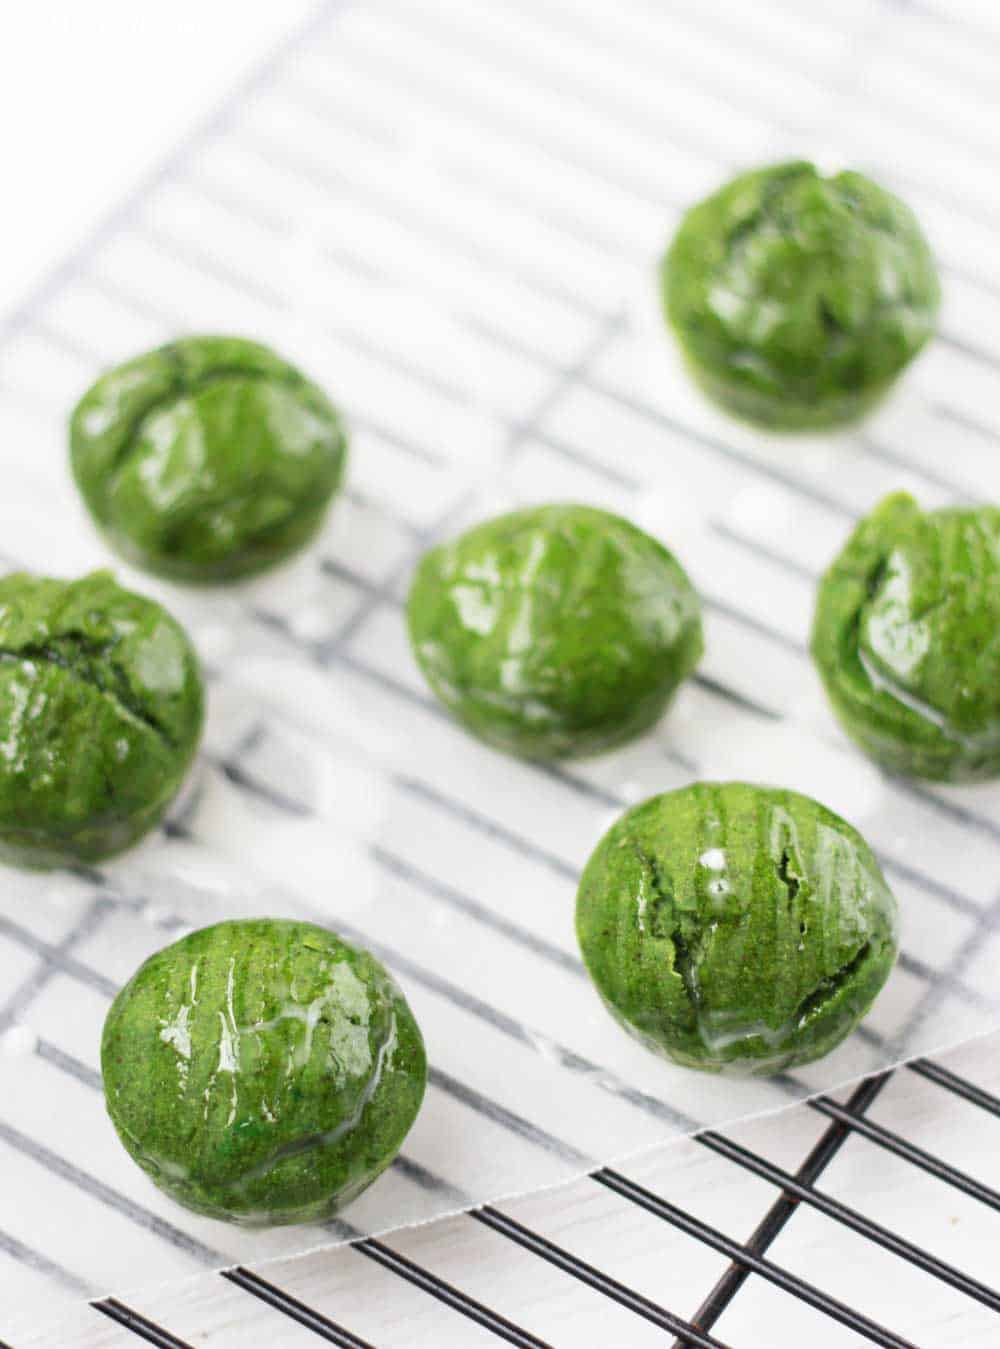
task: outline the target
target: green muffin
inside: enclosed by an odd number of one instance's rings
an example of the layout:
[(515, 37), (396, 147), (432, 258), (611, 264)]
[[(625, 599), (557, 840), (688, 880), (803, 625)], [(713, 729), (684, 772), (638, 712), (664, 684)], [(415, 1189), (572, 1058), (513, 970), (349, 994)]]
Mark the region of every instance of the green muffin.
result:
[(242, 338), (205, 336), (181, 339), (122, 364), (102, 376), (81, 399), (71, 418), (70, 441), (73, 473), (86, 505), (113, 548), (135, 565), (178, 581), (221, 582), (255, 573), (279, 563), (301, 548), (317, 531), (343, 475), (347, 441), (339, 413), (321, 390), (268, 348)]
[(203, 687), (194, 650), (180, 625), (158, 603), (120, 588), (110, 573), (101, 571), (71, 582), (17, 573), (0, 578), (0, 859), (23, 866), (44, 867), (94, 862), (126, 849), (159, 822), (179, 789), (195, 754), (203, 720)]
[(551, 505), (517, 511), (488, 521), (424, 555), (414, 577), (408, 599), (409, 633), (415, 656), (434, 693), (468, 730), (489, 744), (532, 760), (587, 755), (610, 749), (645, 731), (661, 716), (680, 682), (693, 670), (703, 652), (699, 601), (681, 566), (661, 544), (625, 520), (600, 510), (578, 505)]
[(855, 530), (820, 582), (812, 634), (812, 654), (832, 706), (845, 731), (871, 757), (892, 773), (950, 782), (974, 782), (1000, 776), (1000, 509), (993, 506), (943, 509), (925, 513), (908, 494), (888, 496)]
[(221, 923), (190, 934), (146, 960), (115, 1000), (104, 1024), (101, 1057), (107, 1110), (125, 1148), (157, 1185), (180, 1204), (212, 1217), (255, 1227), (326, 1220), (360, 1194), (393, 1160), (419, 1111), (427, 1078), (422, 1035), (400, 990), (377, 959), (321, 927), (298, 921), (252, 919)]
[(781, 430), (826, 429), (854, 421), (878, 402), (935, 331), (940, 286), (929, 247), (914, 216), (903, 202), (859, 173), (847, 171), (825, 178), (810, 162), (790, 162), (741, 174), (686, 213), (660, 266), (664, 311), (693, 375), (705, 392), (728, 412), (767, 428)]
[(660, 1056), (695, 1069), (766, 1075), (820, 1058), (840, 1043), (865, 1015), (889, 975), (897, 954), (896, 903), (866, 842), (848, 823), (818, 803), (794, 792), (739, 783), (699, 783), (649, 799), (624, 813), (600, 841), (583, 872), (577, 899), (577, 935), (588, 971), (610, 1012), (632, 1034)]

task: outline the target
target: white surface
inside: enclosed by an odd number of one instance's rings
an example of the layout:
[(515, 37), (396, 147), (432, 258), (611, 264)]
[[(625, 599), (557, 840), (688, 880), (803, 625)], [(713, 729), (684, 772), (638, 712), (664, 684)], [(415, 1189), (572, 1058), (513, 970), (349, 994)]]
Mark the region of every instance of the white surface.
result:
[(43, 268), (57, 261), (184, 132), (212, 108), (231, 85), (309, 11), (311, 0), (183, 0), (138, 4), (131, 0), (88, 0), (80, 4), (58, 0), (5, 7), (0, 55), (0, 123), (4, 128), (3, 194), (5, 203), (0, 254), (0, 309), (7, 310)]
[[(905, 474), (863, 444), (818, 447), (789, 465), (787, 452), (712, 417), (683, 383), (669, 383), (644, 269), (682, 203), (720, 177), (729, 158), (764, 157), (793, 148), (778, 119), (788, 91), (774, 86), (775, 42), (796, 43), (814, 83), (799, 83), (801, 139), (904, 175), (946, 261), (973, 274), (996, 263), (980, 246), (993, 181), (948, 158), (940, 173), (970, 199), (973, 215), (941, 203), (909, 126), (914, 72), (937, 68), (931, 20), (902, 23), (877, 7), (853, 3), (835, 31), (776, 6), (756, 13), (744, 40), (769, 47), (749, 74), (724, 5), (671, 6), (672, 19), (644, 6), (550, 4), (365, 6), (294, 63), (291, 87), (271, 88), (242, 109), (235, 135), (205, 146), (0, 353), (10, 497), (4, 544), (39, 567), (83, 566), (103, 559), (69, 492), (61, 454), (64, 410), (98, 367), (181, 327), (243, 327), (297, 353), (343, 400), (355, 419), (354, 493), (304, 567), (252, 592), (258, 611), (287, 614), (299, 642), (335, 635), (413, 552), (412, 528), (434, 523), (476, 483), (487, 484), (478, 507), (499, 505), (496, 469), (512, 422), (543, 412), (504, 487), (513, 500), (573, 494), (619, 507), (670, 539), (708, 594), (732, 596), (752, 619), (802, 640), (812, 585), (733, 542), (734, 534), (774, 546), (794, 565), (815, 569), (834, 551), (852, 514), (895, 485), (912, 483), (928, 503), (946, 498), (933, 474), (982, 490), (997, 469), (978, 440), (939, 413), (945, 399), (989, 419), (996, 372), (942, 344), (922, 362), (907, 393), (871, 427), (879, 445), (911, 458)], [(665, 1075), (558, 983), (571, 1015), (550, 1025), (549, 967), (418, 885), (377, 881), (365, 849), (372, 834), (470, 896), (491, 916), (571, 953), (569, 868), (623, 799), (684, 780), (671, 751), (712, 771), (775, 775), (814, 792), (854, 817), (891, 858), (917, 956), (934, 967), (963, 952), (971, 927), (932, 888), (956, 886), (973, 916), (996, 898), (995, 841), (893, 794), (833, 737), (799, 654), (718, 608), (711, 612), (706, 674), (751, 698), (791, 710), (789, 727), (766, 726), (706, 686), (689, 689), (659, 739), (580, 771), (606, 800), (567, 794), (457, 736), (371, 681), (372, 669), (420, 690), (400, 639), (393, 587), (354, 635), (335, 681), (274, 640), (243, 604), (171, 598), (228, 676), (214, 698), (211, 749), (223, 754), (266, 703), (274, 733), (254, 769), (264, 783), (304, 782), (339, 830), (280, 818), (237, 793), (214, 766), (191, 822), (197, 836), (278, 879), (297, 858), (293, 884), (312, 901), (335, 865), (342, 879), (330, 915), (397, 942), (546, 1034), (530, 1048), (485, 1034), (404, 976), (439, 1063), (592, 1154), (659, 1138), (608, 1093), (552, 1064), (553, 1037), (615, 1066), (615, 1075), (673, 1100), (691, 1092), (703, 1120), (744, 1110), (745, 1089)], [(114, 1288), (185, 1273), (192, 1262), (10, 1157), (18, 1187), (3, 1222), (101, 1288), (109, 1249), (126, 1253)], [(8, 1119), (170, 1221), (191, 1226), (128, 1166), (88, 1085), (64, 1082), (52, 1112), (53, 1065), (37, 1057), (20, 1061)], [(505, 1247), (474, 1264), (465, 1220), (398, 1240), (449, 1248), (448, 1277), (490, 1301), (498, 1274), (509, 1270), (503, 1310), (555, 1339), (585, 1319), (595, 1344), (647, 1332), (608, 1329), (620, 1313), (565, 1283), (547, 1310), (547, 1274)], [(419, 1159), (482, 1195), (557, 1179), (564, 1171), (530, 1146), (516, 1150), (433, 1091), (412, 1142)], [(358, 1332), (398, 1344), (412, 1304), (427, 1336), (475, 1334), (393, 1280), (359, 1281), (351, 1252), (305, 1265), (329, 1298), (329, 1270), (346, 1269), (334, 1313)], [(204, 921), (205, 897), (178, 895), (177, 879), (233, 887), (234, 861), (160, 841), (119, 870), (129, 894), (154, 892), (154, 920), (173, 910)], [(543, 880), (473, 823), (447, 818), (384, 780), (384, 728), (396, 724), (395, 763), (424, 788), (455, 795), (557, 856), (563, 874)], [(53, 977), (25, 1029), (92, 1069), (103, 994)], [(183, 1335), (217, 1326), (210, 1342), (226, 1343), (246, 1298), (212, 1280), (184, 1301), (129, 1294)], [(73, 954), (118, 980), (165, 934), (119, 908)], [(915, 1043), (925, 1048), (983, 1024), (979, 1001), (995, 994), (988, 947), (970, 967), (973, 1000), (945, 998)], [(996, 351), (997, 302), (972, 281), (948, 278), (948, 322)], [(394, 1173), (350, 1213), (359, 1224), (428, 1215), (435, 1205)], [(33, 892), (25, 923), (51, 943), (66, 934), (88, 896)], [(256, 1260), (294, 1248), (301, 1233), (253, 1239), (194, 1223), (228, 1258)], [(916, 976), (901, 969), (872, 1024), (892, 1034), (924, 996)], [(667, 1304), (690, 1313), (716, 1266), (690, 1269)], [(958, 30), (940, 63), (975, 74), (980, 55)], [(536, 1225), (578, 1220), (548, 1196), (530, 1208)], [(982, 790), (949, 797), (994, 820), (997, 794)], [(938, 80), (958, 117), (970, 106), (964, 76)], [(26, 971), (23, 935), (0, 946), (11, 979)], [(874, 1066), (879, 1056), (854, 1040), (842, 1072)], [(708, 1182), (727, 1215), (737, 1214), (738, 1184)], [(655, 71), (679, 47), (685, 79), (665, 84)], [(321, 713), (336, 751), (300, 741)], [(723, 439), (737, 458), (692, 446), (691, 435)], [(283, 1320), (267, 1332), (292, 1346), (302, 1337)], [(883, 109), (893, 90), (877, 139), (866, 99)], [(314, 570), (323, 555), (342, 568), (337, 580)], [(353, 269), (356, 258), (386, 273), (374, 281)], [(809, 523), (803, 533), (775, 531), (780, 520)], [(497, 327), (499, 338), (469, 329), (477, 318)], [(922, 883), (900, 877), (904, 864), (927, 873)], [(829, 92), (849, 71), (852, 97)], [(665, 432), (660, 411), (690, 428)], [(367, 791), (342, 790), (360, 770)], [(574, 383), (562, 373), (588, 355)], [(396, 1326), (371, 1327), (384, 1309)]]

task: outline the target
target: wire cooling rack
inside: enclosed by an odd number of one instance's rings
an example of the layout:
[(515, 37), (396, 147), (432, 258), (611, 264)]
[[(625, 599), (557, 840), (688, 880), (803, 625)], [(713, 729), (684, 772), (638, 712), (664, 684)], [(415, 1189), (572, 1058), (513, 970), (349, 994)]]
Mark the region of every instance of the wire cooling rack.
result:
[[(965, 1070), (982, 1073), (983, 1059), (967, 1052), (955, 1068), (926, 1059), (867, 1080), (842, 1100), (825, 1096), (796, 1111), (788, 1139), (772, 1121), (723, 1133), (707, 1132), (680, 1146), (668, 1166), (601, 1170), (557, 1197), (546, 1195), (499, 1210), (493, 1206), (385, 1240), (358, 1239), (350, 1246), (255, 1273), (243, 1267), (223, 1272), (213, 1288), (152, 1290), (136, 1306), (112, 1297), (93, 1304), (116, 1325), (108, 1336), (65, 1328), (53, 1338), (25, 1339), (24, 1344), (124, 1346), (131, 1335), (171, 1349), (192, 1349), (193, 1344), (277, 1344), (295, 1349), (318, 1339), (344, 1346), (489, 1344), (494, 1336), (517, 1345), (799, 1345), (951, 1346), (995, 1343), (1000, 1293), (992, 1284), (995, 1215), (1000, 1195), (971, 1172), (990, 1169), (1000, 1097), (972, 1082)], [(904, 1133), (878, 1119), (880, 1104), (917, 1084), (924, 1119), (899, 1108), (882, 1116), (907, 1120)], [(838, 1197), (837, 1159), (870, 1152), (851, 1204)], [(904, 1212), (871, 1181), (881, 1171), (889, 1187), (914, 1190), (915, 1220)], [(872, 1314), (871, 1303), (894, 1306), (898, 1316), (910, 1296), (903, 1335)], [(966, 1170), (947, 1163), (933, 1135), (943, 1120)], [(749, 1238), (735, 1239), (721, 1229), (757, 1212)], [(961, 1241), (956, 1235), (957, 1213), (985, 1215)], [(584, 1304), (575, 1316), (558, 1305), (570, 1288), (569, 1300)], [(483, 1251), (483, 1231), (510, 1249)], [(895, 1213), (892, 1228), (871, 1215), (881, 1207)], [(560, 1208), (572, 1214), (561, 1234), (552, 1217)], [(937, 1225), (928, 1221), (927, 1204), (947, 1215)], [(949, 1259), (956, 1249), (981, 1278)], [(718, 1186), (715, 1222), (705, 1193)], [(803, 1126), (811, 1112), (821, 1127), (815, 1134)], [(909, 1131), (932, 1143), (930, 1151), (907, 1136)], [(848, 1295), (867, 1288), (867, 1305)], [(451, 1241), (427, 1239), (451, 1228)], [(823, 1269), (819, 1283), (801, 1271)], [(398, 1308), (394, 1317), (378, 1313), (387, 1304)], [(978, 1135), (979, 1151), (961, 1146)], [(536, 1323), (556, 1327), (551, 1339)], [(259, 1320), (243, 1303), (261, 1307)], [(603, 1253), (601, 1268), (588, 1245)], [(709, 1173), (690, 1184), (699, 1167)], [(923, 1239), (907, 1238), (908, 1225)]]
[[(637, 1318), (618, 1342), (639, 1344), (643, 1323), (693, 1345), (712, 1345), (750, 1275), (820, 1313), (819, 1324), (884, 1345), (911, 1343), (766, 1253), (794, 1212), (812, 1208), (978, 1308), (1000, 1311), (1000, 1296), (972, 1259), (964, 1271), (814, 1184), (850, 1139), (868, 1143), (981, 1205), (1000, 1208), (1000, 1193), (877, 1119), (878, 1102), (902, 1076), (999, 1114), (1000, 1101), (926, 1055), (847, 1094), (824, 1090), (809, 1108), (830, 1123), (800, 1161), (704, 1127), (689, 1147), (710, 1153), (777, 1193), (748, 1241), (636, 1178), (640, 1165), (592, 1166), (595, 1102), (612, 1098), (648, 1121), (629, 1143), (761, 1108), (760, 1098), (706, 1083), (697, 1117), (530, 1028), (494, 992), (477, 952), (516, 949), (556, 979), (577, 977), (564, 931), (535, 910), (551, 890), (566, 911), (581, 846), (647, 782), (629, 755), (546, 778), (468, 748), (468, 779), (442, 780), (417, 770), (447, 745), (432, 705), (407, 667), (397, 610), (412, 556), (488, 504), (500, 509), (495, 476), (505, 471), (512, 500), (571, 494), (616, 507), (674, 543), (702, 590), (707, 610), (708, 654), (665, 727), (655, 788), (762, 762), (863, 823), (872, 812), (881, 860), (905, 907), (934, 912), (932, 938), (907, 945), (889, 991), (848, 1050), (843, 1078), (996, 1024), (997, 796), (880, 781), (858, 757), (826, 748), (831, 732), (811, 698), (803, 637), (817, 571), (883, 491), (908, 487), (927, 504), (1000, 495), (995, 61), (1000, 37), (972, 3), (941, 9), (850, 0), (834, 20), (782, 5), (423, 1), (324, 6), (0, 328), (2, 547), (9, 563), (56, 570), (103, 560), (75, 510), (62, 459), (63, 417), (99, 367), (185, 328), (229, 328), (312, 352), (320, 325), (331, 372), (303, 359), (347, 403), (354, 434), (351, 485), (307, 572), (251, 593), (255, 679), (304, 704), (312, 691), (274, 653), (333, 669), (368, 717), (413, 737), (413, 772), (395, 775), (411, 812), (408, 851), (369, 850), (382, 879), (434, 906), (419, 913), (401, 939), (338, 913), (335, 924), (381, 953), (410, 987), (459, 1011), (491, 1037), (493, 1095), (469, 1063), (460, 1075), (435, 1066), (424, 1122), (439, 1099), (493, 1131), (525, 1190), (585, 1172), (609, 1205), (639, 1209), (724, 1259), (700, 1295), (676, 1288), (667, 1308), (491, 1203), (464, 1217), (611, 1300)], [(833, 445), (778, 446), (719, 420), (667, 373), (648, 267), (683, 207), (740, 165), (798, 152), (847, 159), (907, 196), (929, 229), (946, 281), (943, 332), (871, 429)], [(128, 1286), (179, 1279), (202, 1266), (216, 1306), (251, 1293), (298, 1327), (343, 1346), (368, 1342), (344, 1325), (322, 1289), (303, 1297), (279, 1235), (242, 1263), (152, 1194), (131, 1193), (103, 1151), (94, 1045), (105, 1005), (145, 951), (124, 908), (142, 913), (149, 950), (198, 914), (204, 866), (180, 900), (188, 859), (163, 882), (140, 858), (115, 887), (94, 876), (36, 909), (0, 913), (0, 969), (13, 992), (0, 1010), (5, 1052), (22, 1057), (0, 1110), (0, 1144), (11, 1181), (0, 1229), (0, 1273), (37, 1308), (93, 1294), (94, 1267), (82, 1268), (82, 1247), (134, 1242)], [(273, 853), (314, 814), (307, 750), (257, 722), (210, 727), (207, 771), (242, 816), (241, 845), (266, 873)], [(328, 1273), (359, 1254), (486, 1332), (536, 1346), (540, 1336), (404, 1253), (405, 1238), (372, 1237), (380, 1212), (361, 1202), (331, 1232), (349, 1252), (325, 1252)], [(408, 1149), (378, 1188), (399, 1219), (420, 1220), (511, 1188)], [(532, 1055), (582, 1082), (574, 1129), (515, 1108), (500, 1089), (505, 1076), (531, 1078)], [(94, 1299), (93, 1307), (139, 1338), (182, 1346), (180, 1305), (146, 1292)], [(447, 980), (420, 955), (422, 912), (451, 914), (466, 976)], [(192, 610), (191, 624), (210, 667), (225, 670), (238, 601)], [(206, 811), (197, 793), (173, 814), (164, 846), (181, 845)], [(327, 785), (339, 810), (363, 817), (377, 784)], [(68, 1094), (43, 1117), (26, 1105), (39, 1081), (66, 1081)], [(448, 838), (454, 874), (443, 874), (416, 840)], [(72, 1344), (67, 1330), (25, 1331), (16, 1344)], [(814, 765), (801, 764), (800, 733), (812, 726)]]

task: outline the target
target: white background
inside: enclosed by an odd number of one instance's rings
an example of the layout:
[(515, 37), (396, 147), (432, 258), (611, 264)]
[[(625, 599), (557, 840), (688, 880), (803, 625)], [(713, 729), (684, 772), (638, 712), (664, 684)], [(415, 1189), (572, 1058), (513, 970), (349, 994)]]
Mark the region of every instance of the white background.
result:
[(133, 0), (44, 0), (5, 11), (0, 51), (0, 124), (3, 128), (3, 218), (0, 254), (0, 309), (7, 310), (51, 263), (58, 261), (146, 170), (155, 165), (185, 131), (208, 113), (233, 83), (311, 10), (311, 0), (172, 0), (168, 3), (137, 3)]

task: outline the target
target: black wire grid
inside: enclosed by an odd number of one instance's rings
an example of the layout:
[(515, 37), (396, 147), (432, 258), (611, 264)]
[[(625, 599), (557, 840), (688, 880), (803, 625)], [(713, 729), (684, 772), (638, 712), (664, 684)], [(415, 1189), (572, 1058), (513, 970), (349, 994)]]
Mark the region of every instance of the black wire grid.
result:
[[(843, 1105), (824, 1095), (807, 1103), (831, 1122), (793, 1175), (714, 1130), (694, 1135), (697, 1142), (774, 1185), (777, 1195), (746, 1242), (737, 1241), (614, 1170), (603, 1166), (592, 1173), (590, 1179), (730, 1259), (731, 1263), (692, 1315), (686, 1316), (656, 1303), (490, 1205), (471, 1210), (467, 1216), (672, 1335), (675, 1349), (685, 1346), (725, 1349), (726, 1342), (711, 1334), (714, 1326), (751, 1275), (767, 1281), (884, 1349), (913, 1349), (913, 1342), (767, 1258), (767, 1250), (803, 1203), (992, 1310), (1000, 1313), (1000, 1290), (983, 1283), (816, 1188), (822, 1174), (853, 1133), (865, 1137), (893, 1155), (999, 1211), (1000, 1193), (866, 1117), (866, 1112), (893, 1075), (894, 1070), (863, 1080)], [(546, 1349), (547, 1342), (379, 1240), (358, 1236), (351, 1242), (353, 1249), (503, 1340), (528, 1349)], [(220, 1276), (327, 1341), (350, 1349), (373, 1349), (369, 1342), (249, 1269), (238, 1267), (221, 1271)], [(931, 1060), (919, 1059), (905, 1066), (945, 1091), (994, 1117), (1000, 1117), (1000, 1099)], [(193, 1349), (188, 1343), (114, 1297), (93, 1302), (94, 1308), (147, 1342), (173, 1349)]]
[[(829, 1125), (793, 1174), (715, 1130), (695, 1132), (696, 1143), (775, 1187), (775, 1198), (748, 1239), (737, 1241), (611, 1167), (589, 1169), (590, 1180), (727, 1258), (730, 1265), (695, 1310), (665, 1308), (490, 1205), (469, 1208), (466, 1221), (478, 1223), (668, 1333), (676, 1345), (721, 1346), (712, 1328), (750, 1277), (765, 1280), (874, 1344), (899, 1348), (912, 1342), (768, 1258), (767, 1251), (801, 1205), (810, 1207), (983, 1306), (1000, 1313), (1000, 1288), (991, 1287), (816, 1187), (824, 1172), (848, 1140), (858, 1136), (988, 1207), (1000, 1211), (1000, 1193), (868, 1117), (869, 1108), (895, 1073), (915, 1073), (969, 1108), (1000, 1118), (1000, 1098), (928, 1058), (863, 1079), (844, 1104), (824, 1094), (807, 1102)], [(239, 112), (285, 77), (298, 52), (331, 38), (339, 4), (326, 3), (307, 26), (278, 51), (103, 224), (92, 239), (0, 325), (0, 344), (28, 334), (93, 363), (104, 358), (50, 317), (49, 309), (67, 282), (83, 273), (110, 303), (172, 330), (181, 318), (89, 264), (107, 242), (130, 231), (189, 268), (271, 303), (276, 298), (266, 277), (249, 275), (142, 219), (140, 205), (150, 192), (176, 179), (194, 186), (214, 206), (272, 229), (275, 220), (266, 203), (236, 196), (197, 169), (197, 153), (232, 135)], [(53, 944), (1, 917), (0, 934), (38, 958), (37, 968), (0, 1010), (0, 1029), (14, 1025), (48, 981), (57, 973), (110, 998), (117, 985), (75, 953), (113, 904), (99, 892), (69, 935)], [(926, 1018), (941, 987), (988, 1012), (997, 1004), (964, 980), (985, 927), (995, 921), (1000, 901), (986, 909), (899, 859), (886, 859), (886, 868), (970, 918), (970, 929), (943, 974), (904, 954), (901, 966), (926, 985), (913, 1017)], [(546, 1341), (379, 1240), (337, 1220), (330, 1229), (362, 1255), (508, 1343), (538, 1347)], [(104, 1205), (215, 1269), (227, 1263), (221, 1255), (0, 1118), (0, 1139)], [(595, 367), (623, 326), (624, 315), (596, 308), (596, 336), (580, 358), (566, 367), (550, 364), (548, 385), (529, 418), (507, 427), (510, 452), (529, 434), (550, 448), (628, 486), (638, 486), (620, 466), (593, 462), (582, 449), (545, 433), (539, 425), (548, 409), (578, 380), (600, 387)], [(347, 649), (348, 640), (377, 606), (397, 606), (401, 569), (376, 584), (342, 564), (326, 559), (325, 570), (357, 593), (359, 606), (332, 640), (312, 644), (311, 655), (340, 664), (437, 714), (433, 703)], [(602, 389), (640, 415), (696, 442), (705, 452), (742, 465), (849, 521), (854, 505), (809, 481), (689, 426), (680, 426), (640, 399)], [(247, 1267), (222, 1268), (218, 1275), (332, 1344), (363, 1349), (369, 1342)], [(436, 1069), (432, 1081), (490, 1119), (574, 1163), (588, 1164), (585, 1155)], [(375, 862), (537, 950), (538, 939), (381, 848)], [(308, 804), (262, 780), (246, 764), (250, 741), (215, 765), (235, 787), (291, 815), (308, 812)], [(909, 480), (963, 499), (967, 486), (900, 449), (864, 441), (861, 452), (875, 465), (905, 470)], [(184, 1349), (185, 1341), (114, 1296), (92, 1301), (93, 1308), (147, 1343)], [(434, 793), (424, 783), (400, 781), (400, 785), (522, 853), (533, 847), (465, 804)], [(74, 1274), (15, 1236), (0, 1230), (0, 1251), (83, 1296), (87, 1286)], [(976, 832), (1000, 840), (1000, 827), (989, 816), (911, 785), (895, 784), (930, 809)], [(778, 627), (710, 596), (707, 605), (800, 660), (805, 650)], [(779, 719), (781, 710), (707, 675), (696, 676), (706, 693), (764, 721)], [(100, 1076), (88, 1065), (42, 1037), (34, 1051), (52, 1067), (99, 1093)], [(554, 147), (616, 190), (644, 190), (577, 144)], [(324, 102), (309, 94), (313, 112), (333, 122), (352, 119), (360, 134), (380, 135), (361, 108), (334, 98)], [(988, 210), (922, 180), (919, 191), (968, 216), (976, 228), (994, 228)], [(323, 186), (325, 167), (301, 157), (293, 145), (269, 144), (266, 151), (284, 167)], [(462, 1208), (463, 1194), (404, 1154), (394, 1165), (420, 1188), (446, 1193)], [(945, 331), (940, 341), (995, 377), (998, 358), (975, 340)], [(933, 413), (997, 448), (998, 436), (965, 411), (941, 403)], [(699, 129), (673, 126), (671, 134), (721, 169), (725, 159)], [(718, 522), (716, 532), (802, 578), (804, 569)], [(367, 354), (447, 393), (447, 380), (377, 348)], [(547, 210), (544, 219), (567, 236), (606, 246), (581, 220)], [(463, 1005), (515, 1038), (524, 1031), (496, 1010), (463, 994)], [(374, 950), (417, 983), (430, 977), (418, 964), (368, 941)], [(433, 449), (374, 427), (402, 453), (426, 461)], [(579, 778), (566, 776), (572, 789), (598, 794), (609, 808), (625, 803)], [(424, 545), (430, 531), (396, 519), (416, 550)], [(541, 293), (557, 289), (538, 274), (520, 279)], [(565, 864), (534, 847), (536, 859), (566, 872)], [(859, 1032), (885, 1053), (891, 1050), (870, 1027)], [(538, 351), (521, 351), (507, 338), (512, 351), (545, 365)], [(453, 507), (431, 532), (444, 531), (455, 514)], [(260, 612), (261, 621), (281, 627), (279, 615)], [(587, 299), (558, 294), (590, 313)], [(420, 93), (432, 102), (441, 92), (424, 86)], [(541, 950), (546, 959), (565, 960), (561, 952)], [(425, 228), (418, 219), (402, 218), (407, 228)], [(364, 338), (347, 332), (346, 339), (363, 347)], [(712, 25), (708, 11), (692, 21)], [(679, 770), (695, 768), (676, 755)], [(366, 509), (387, 509), (364, 498)], [(932, 13), (921, 22), (946, 22)]]

